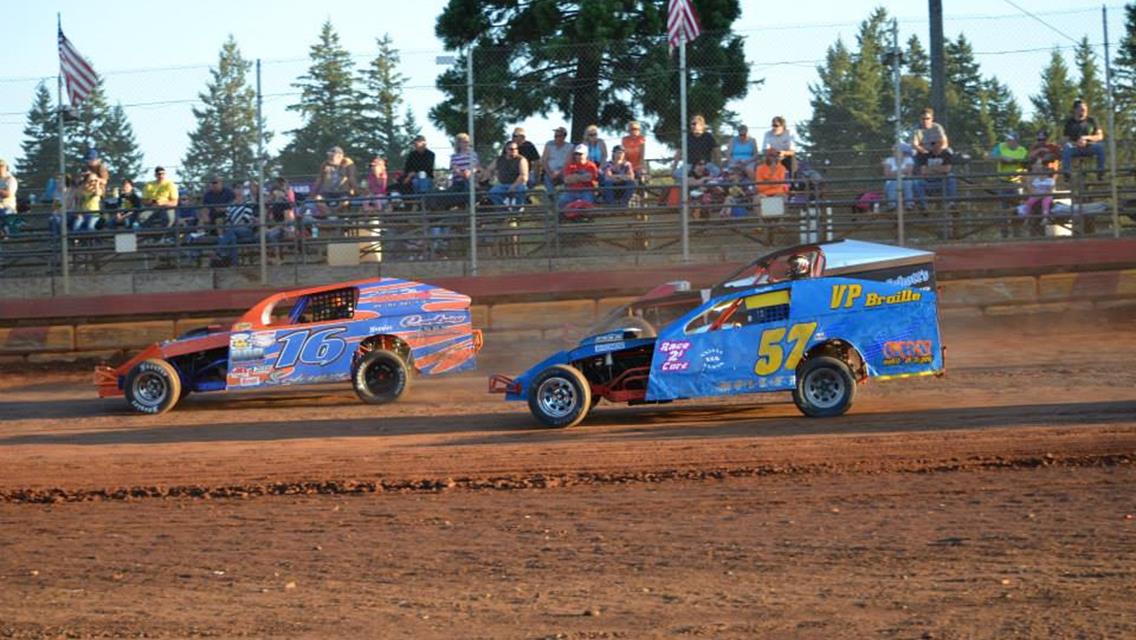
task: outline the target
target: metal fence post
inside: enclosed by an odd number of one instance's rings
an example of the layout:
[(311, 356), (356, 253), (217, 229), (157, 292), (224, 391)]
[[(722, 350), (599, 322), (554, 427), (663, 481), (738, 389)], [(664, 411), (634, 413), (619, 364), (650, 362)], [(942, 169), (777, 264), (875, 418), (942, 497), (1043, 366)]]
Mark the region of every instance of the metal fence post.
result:
[(263, 191), (264, 183), (263, 123), (262, 112), (261, 69), (261, 61), (258, 57), (256, 61), (256, 110), (257, 132), (257, 191), (259, 227), (260, 273), (260, 284), (268, 284), (267, 263), (267, 249), (266, 208)]
[(898, 38), (898, 20), (893, 17), (892, 28), (892, 51), (894, 98), (895, 137), (896, 141), (893, 155), (896, 165), (897, 236), (897, 243), (901, 246), (905, 246), (905, 205), (903, 185), (903, 163), (904, 155), (899, 146), (902, 142), (901, 79), (901, 55)]
[[(470, 275), (478, 275), (476, 196), (477, 178), (476, 171), (467, 182), (469, 187), (468, 196), (470, 244)], [(470, 147), (471, 151), (475, 149), (475, 122), (474, 111), (473, 58), (475, 47), (471, 42), (468, 50), (467, 57), (466, 79), (467, 87), (467, 123), (470, 140)]]
[(1108, 36), (1107, 15), (1107, 7), (1102, 4), (1102, 14), (1104, 45), (1104, 56), (1106, 83), (1108, 138), (1109, 143), (1111, 204), (1113, 237), (1120, 238), (1118, 187), (1117, 182), (1117, 159), (1116, 136), (1112, 79), (1112, 71)]

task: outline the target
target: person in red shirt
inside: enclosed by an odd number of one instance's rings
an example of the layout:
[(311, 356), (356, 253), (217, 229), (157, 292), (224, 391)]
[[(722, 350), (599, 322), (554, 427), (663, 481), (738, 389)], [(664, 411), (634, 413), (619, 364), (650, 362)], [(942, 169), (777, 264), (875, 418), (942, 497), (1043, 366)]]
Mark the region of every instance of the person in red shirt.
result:
[(570, 203), (581, 200), (593, 204), (595, 200), (595, 189), (598, 183), (599, 172), (597, 166), (587, 159), (588, 149), (586, 145), (580, 144), (575, 147), (572, 158), (566, 166), (563, 173), (565, 189), (558, 202), (559, 207), (563, 208)]
[(628, 134), (622, 138), (621, 143), (627, 161), (630, 162), (639, 181), (644, 182), (648, 173), (644, 171), (645, 165), (645, 136), (641, 134), (641, 127), (638, 121), (631, 121), (628, 125)]

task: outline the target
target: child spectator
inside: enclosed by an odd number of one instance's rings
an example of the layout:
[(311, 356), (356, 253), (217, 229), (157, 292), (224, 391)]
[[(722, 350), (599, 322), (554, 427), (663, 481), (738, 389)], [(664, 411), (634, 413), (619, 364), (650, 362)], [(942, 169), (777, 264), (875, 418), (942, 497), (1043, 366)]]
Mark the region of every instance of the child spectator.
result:
[(1048, 218), (1053, 203), (1057, 180), (1056, 172), (1045, 163), (1039, 160), (1033, 167), (1028, 180), (1029, 197), (1019, 209), (1019, 215), (1028, 217), (1035, 215), (1035, 211), (1040, 210), (1040, 215), (1043, 220)]
[(381, 157), (374, 157), (369, 164), (368, 172), (365, 178), (365, 186), (367, 197), (363, 202), (363, 211), (386, 211), (388, 188), (388, 179), (385, 159)]

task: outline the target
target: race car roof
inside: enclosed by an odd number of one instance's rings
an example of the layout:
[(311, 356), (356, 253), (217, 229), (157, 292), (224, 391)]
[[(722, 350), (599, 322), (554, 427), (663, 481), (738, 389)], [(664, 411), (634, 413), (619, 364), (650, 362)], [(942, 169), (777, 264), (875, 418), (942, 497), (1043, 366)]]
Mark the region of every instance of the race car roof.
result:
[(934, 257), (933, 252), (877, 243), (848, 239), (819, 244), (825, 256), (825, 275), (835, 275), (859, 271), (863, 271), (865, 267), (894, 266), (931, 262)]

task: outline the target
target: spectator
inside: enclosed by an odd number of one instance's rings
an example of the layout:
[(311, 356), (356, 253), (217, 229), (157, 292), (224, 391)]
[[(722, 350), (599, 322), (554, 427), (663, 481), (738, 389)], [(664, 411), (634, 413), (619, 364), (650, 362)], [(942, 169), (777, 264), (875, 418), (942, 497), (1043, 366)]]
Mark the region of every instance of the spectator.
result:
[(737, 135), (733, 137), (727, 145), (725, 163), (727, 168), (738, 168), (748, 177), (752, 179), (756, 168), (758, 153), (756, 140), (748, 136), (748, 127), (744, 124), (740, 124), (737, 130)]
[(725, 193), (723, 206), (719, 213), (720, 217), (744, 217), (750, 214), (751, 202), (751, 192), (752, 184), (747, 177), (743, 169), (735, 166), (726, 168), (723, 186)]
[(462, 132), (455, 136), (454, 145), (454, 152), (451, 156), (449, 166), (451, 177), (450, 184), (444, 195), (435, 196), (435, 205), (443, 209), (466, 206), (468, 199), (470, 180), (476, 180), (481, 167), (478, 155), (470, 146), (470, 139), (467, 133)]
[(895, 144), (894, 149), (902, 159), (898, 161), (894, 154), (883, 159), (882, 163), (885, 177), (885, 195), (889, 211), (897, 208), (897, 176), (902, 174), (903, 195), (905, 206), (914, 206), (914, 190), (916, 182), (913, 178), (915, 163), (912, 157), (913, 150), (911, 146), (903, 143)]
[(224, 183), (220, 175), (214, 175), (211, 179), (207, 188), (202, 196), (203, 207), (199, 218), (202, 225), (208, 225), (207, 229), (212, 230), (218, 233), (217, 228), (218, 221), (226, 217), (228, 206), (236, 202), (236, 193)]
[[(1041, 221), (1048, 219), (1053, 202), (1056, 189), (1057, 177), (1055, 170), (1044, 162), (1039, 160), (1032, 168), (1028, 181), (1029, 196), (1023, 205), (1017, 210), (1022, 217), (1031, 217), (1035, 215), (1035, 210), (1040, 210)], [(1040, 229), (1040, 225), (1030, 225), (1036, 229)]]
[[(918, 154), (916, 158), (916, 172), (920, 179), (917, 194), (920, 209), (924, 210), (926, 206), (926, 195), (940, 195), (949, 201), (955, 199), (957, 192), (957, 184), (956, 179), (952, 172), (953, 168), (953, 154), (945, 145), (945, 138), (932, 138), (928, 144), (928, 152)], [(954, 203), (948, 201), (948, 207), (953, 207)]]
[(377, 156), (369, 164), (368, 171), (364, 183), (367, 197), (363, 202), (363, 210), (379, 212), (386, 210), (388, 187), (388, 179), (385, 159)]
[(598, 126), (593, 124), (588, 126), (585, 131), (585, 137), (582, 143), (588, 148), (587, 159), (598, 167), (607, 160), (608, 153), (605, 141), (599, 137)]
[(155, 180), (146, 184), (143, 190), (142, 197), (143, 205), (152, 208), (139, 213), (139, 221), (143, 226), (160, 227), (173, 227), (177, 216), (174, 208), (178, 206), (179, 198), (177, 185), (166, 177), (166, 170), (160, 166), (155, 168)]
[(101, 206), (104, 184), (96, 173), (83, 169), (73, 193), (73, 209), (76, 213), (77, 218), (72, 228), (76, 232), (97, 230), (101, 217)]
[(84, 157), (84, 166), (80, 173), (80, 179), (76, 182), (83, 183), (82, 174), (89, 173), (95, 176), (98, 189), (100, 193), (100, 198), (105, 194), (105, 190), (109, 183), (109, 170), (99, 156), (97, 150), (92, 148), (88, 150)]
[(223, 231), (217, 243), (217, 251), (211, 262), (211, 267), (222, 267), (235, 266), (238, 262), (238, 244), (252, 242), (256, 236), (256, 225), (258, 217), (259, 187), (256, 182), (252, 182), (242, 201), (234, 203), (227, 208)]
[(1010, 132), (1005, 135), (1006, 140), (994, 146), (989, 155), (990, 159), (994, 160), (996, 164), (995, 171), (1009, 181), (1020, 182), (1020, 175), (1026, 171), (1028, 167), (1027, 162), (1029, 151), (1023, 146), (1019, 144), (1018, 137), (1015, 132)]
[(771, 129), (763, 135), (762, 150), (767, 153), (771, 149), (777, 151), (779, 161), (784, 167), (790, 176), (796, 172), (796, 143), (792, 132), (787, 129), (785, 119), (780, 116), (775, 116), (771, 121)]
[(627, 208), (636, 184), (636, 174), (632, 163), (627, 159), (625, 151), (621, 145), (613, 146), (611, 160), (605, 163), (601, 169), (600, 174), (601, 185), (605, 187), (603, 191), (605, 204), (614, 204), (618, 202), (620, 207)]
[(554, 190), (555, 186), (563, 184), (564, 170), (568, 163), (572, 160), (573, 148), (567, 141), (567, 130), (563, 127), (557, 127), (554, 131), (554, 139), (545, 144), (541, 159), (542, 172), (546, 188), (550, 193)]
[(1048, 131), (1042, 130), (1037, 133), (1036, 141), (1029, 149), (1027, 160), (1028, 165), (1032, 167), (1037, 161), (1042, 160), (1045, 164), (1051, 165), (1054, 169), (1061, 158), (1061, 149), (1055, 144), (1049, 142)]
[(766, 148), (763, 163), (756, 168), (755, 179), (757, 192), (763, 197), (785, 197), (789, 189), (789, 185), (786, 179), (787, 172), (785, 166), (780, 162), (781, 158), (780, 152), (773, 146)]
[(717, 179), (710, 173), (708, 163), (700, 159), (692, 164), (687, 182), (689, 190), (689, 201), (691, 208), (690, 214), (692, 219), (709, 219), (709, 207), (715, 204), (715, 200), (723, 191), (716, 185)]
[(914, 133), (912, 145), (917, 155), (930, 153), (930, 144), (937, 140), (941, 142), (940, 149), (949, 150), (949, 141), (944, 128), (934, 121), (934, 110), (928, 106), (923, 112), (920, 122)]
[(275, 264), (282, 264), (282, 257), (281, 242), (294, 239), (296, 235), (295, 193), (286, 179), (282, 176), (278, 176), (274, 180), (270, 189), (267, 202), (268, 206), (268, 227), (266, 235), (266, 243), (275, 245), (275, 256), (270, 260)]
[[(541, 154), (532, 143), (526, 139), (525, 130), (520, 127), (516, 127), (513, 132), (512, 142), (518, 145), (520, 156), (526, 159), (529, 169), (529, 173), (527, 185), (531, 189), (536, 183), (540, 169)], [(508, 157), (507, 149), (508, 143), (502, 151), (501, 158)]]
[(1094, 119), (1088, 115), (1088, 108), (1082, 99), (1074, 100), (1072, 115), (1065, 121), (1064, 132), (1066, 139), (1062, 152), (1062, 169), (1068, 179), (1072, 172), (1072, 162), (1074, 157), (1081, 157), (1094, 156), (1096, 160), (1098, 179), (1103, 179), (1105, 160), (1105, 150), (1102, 142), (1104, 135)]
[(598, 169), (594, 163), (587, 159), (588, 145), (580, 144), (574, 148), (571, 162), (565, 166), (563, 173), (563, 182), (566, 188), (558, 202), (559, 207), (563, 209), (570, 204), (580, 201), (593, 204), (595, 200), (594, 192), (598, 182)]
[(497, 160), (497, 172), (498, 184), (490, 188), (489, 197), (497, 207), (506, 206), (523, 205), (526, 200), (529, 169), (528, 160), (520, 154), (520, 146), (516, 141), (505, 144), (505, 156)]
[(417, 135), (413, 141), (414, 147), (408, 155), (404, 166), (402, 182), (404, 186), (402, 193), (426, 194), (434, 190), (435, 154), (427, 148), (426, 139), (423, 135)]
[[(713, 176), (720, 173), (720, 152), (717, 142), (711, 133), (707, 131), (705, 118), (701, 115), (696, 115), (691, 119), (690, 128), (687, 134), (687, 151), (691, 165), (701, 161), (706, 163), (708, 172)], [(676, 153), (674, 160), (675, 165), (683, 160), (681, 147)]]
[(14, 235), (18, 230), (19, 220), (17, 216), (17, 199), (18, 181), (10, 172), (6, 160), (0, 159), (0, 219), (2, 219), (0, 230), (4, 236)]
[(336, 146), (329, 149), (327, 153), (327, 158), (320, 168), (311, 191), (322, 198), (319, 204), (321, 214), (327, 214), (328, 210), (347, 208), (350, 204), (350, 199), (355, 193), (357, 189), (356, 168), (352, 159), (345, 156), (342, 147)]
[(628, 135), (622, 137), (621, 144), (627, 161), (631, 163), (636, 177), (640, 183), (645, 182), (648, 178), (645, 156), (645, 136), (641, 134), (641, 124), (635, 120), (628, 123)]
[(107, 210), (112, 212), (108, 221), (110, 228), (114, 229), (123, 228), (129, 229), (137, 226), (137, 213), (142, 204), (141, 196), (135, 188), (132, 180), (124, 179), (120, 187), (114, 190), (113, 195), (110, 199), (105, 201)]

